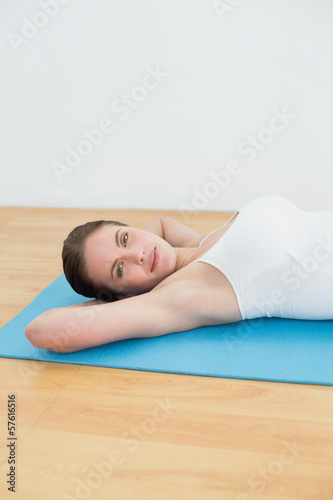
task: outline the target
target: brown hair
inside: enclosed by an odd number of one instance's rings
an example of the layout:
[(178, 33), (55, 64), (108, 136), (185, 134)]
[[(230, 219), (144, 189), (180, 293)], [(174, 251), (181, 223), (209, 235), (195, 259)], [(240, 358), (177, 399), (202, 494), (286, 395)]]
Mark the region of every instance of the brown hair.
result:
[(108, 224), (119, 226), (127, 226), (127, 225), (116, 221), (112, 221), (98, 220), (99, 221), (88, 222), (82, 225), (75, 227), (68, 235), (63, 244), (62, 256), (63, 264), (63, 270), (67, 280), (75, 292), (90, 298), (95, 298), (107, 301), (111, 301), (115, 299), (112, 290), (103, 288), (88, 278), (85, 261), (85, 255), (86, 238), (96, 230)]

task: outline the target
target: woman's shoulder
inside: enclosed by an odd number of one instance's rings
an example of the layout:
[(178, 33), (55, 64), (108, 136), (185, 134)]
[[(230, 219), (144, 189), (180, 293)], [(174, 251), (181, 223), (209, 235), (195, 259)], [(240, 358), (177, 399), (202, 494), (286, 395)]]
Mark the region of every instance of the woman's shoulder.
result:
[(163, 281), (151, 291), (160, 296), (160, 300), (171, 301), (179, 307), (183, 309), (185, 313), (202, 315), (206, 318), (209, 324), (219, 324), (227, 322), (239, 321), (241, 318), (236, 296), (231, 284), (223, 273), (214, 267), (204, 262), (192, 262), (171, 275)]

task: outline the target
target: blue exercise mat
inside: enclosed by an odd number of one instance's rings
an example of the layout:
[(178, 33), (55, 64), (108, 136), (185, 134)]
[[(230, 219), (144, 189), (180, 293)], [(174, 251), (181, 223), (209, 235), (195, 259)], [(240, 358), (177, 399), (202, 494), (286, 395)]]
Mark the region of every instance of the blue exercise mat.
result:
[(0, 330), (0, 357), (6, 357), (128, 369), (245, 379), (264, 380), (308, 384), (333, 385), (333, 321), (301, 321), (272, 318), (265, 318), (212, 327), (202, 327), (197, 329), (164, 336), (145, 339), (128, 339), (68, 354), (61, 354), (48, 350), (35, 348), (25, 337), (24, 328), (31, 320), (48, 309), (76, 304), (88, 300), (72, 291), (63, 274), (37, 296), (35, 300)]

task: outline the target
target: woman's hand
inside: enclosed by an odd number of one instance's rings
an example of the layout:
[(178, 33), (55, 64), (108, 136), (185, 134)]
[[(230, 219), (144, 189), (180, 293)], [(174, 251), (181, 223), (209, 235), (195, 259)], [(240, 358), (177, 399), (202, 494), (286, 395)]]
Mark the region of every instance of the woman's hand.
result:
[(161, 218), (156, 218), (148, 222), (142, 229), (157, 235), (167, 241), (172, 247), (194, 247), (198, 246), (203, 237), (195, 231), (182, 223), (169, 217), (159, 217)]

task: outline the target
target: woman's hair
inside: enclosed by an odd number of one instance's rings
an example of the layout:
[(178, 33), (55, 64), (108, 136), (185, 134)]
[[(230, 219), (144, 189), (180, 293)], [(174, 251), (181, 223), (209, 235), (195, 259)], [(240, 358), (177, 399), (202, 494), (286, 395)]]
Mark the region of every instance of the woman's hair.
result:
[(85, 254), (86, 240), (88, 236), (98, 229), (106, 225), (126, 226), (128, 225), (115, 221), (98, 220), (75, 227), (68, 235), (63, 244), (62, 256), (64, 273), (68, 282), (74, 290), (76, 292), (90, 298), (96, 298), (101, 300), (110, 301), (115, 299), (112, 290), (103, 287), (89, 279), (87, 274), (85, 258)]

